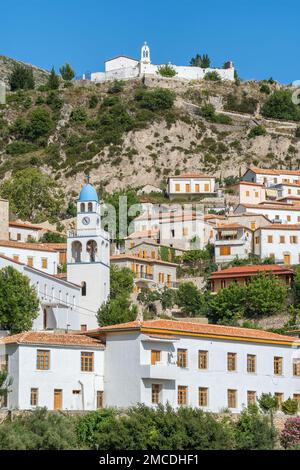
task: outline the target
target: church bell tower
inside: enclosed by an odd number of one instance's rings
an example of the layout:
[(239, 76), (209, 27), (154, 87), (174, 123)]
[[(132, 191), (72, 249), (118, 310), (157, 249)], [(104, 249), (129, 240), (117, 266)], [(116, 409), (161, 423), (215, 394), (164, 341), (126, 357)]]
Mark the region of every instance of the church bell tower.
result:
[(110, 241), (108, 232), (101, 228), (101, 219), (100, 202), (96, 190), (89, 182), (81, 190), (77, 204), (77, 230), (69, 231), (67, 243), (67, 279), (68, 281), (81, 286), (81, 292), (80, 303), (77, 307), (80, 317), (80, 324), (82, 328), (92, 329), (98, 326), (96, 315), (99, 308), (108, 298), (110, 287), (109, 283), (110, 277)]

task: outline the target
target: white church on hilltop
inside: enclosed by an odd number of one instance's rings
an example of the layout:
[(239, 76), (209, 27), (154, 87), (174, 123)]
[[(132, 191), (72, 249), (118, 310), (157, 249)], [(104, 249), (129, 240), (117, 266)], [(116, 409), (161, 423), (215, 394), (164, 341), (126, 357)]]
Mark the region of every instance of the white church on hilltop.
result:
[[(151, 63), (150, 49), (147, 43), (145, 42), (141, 50), (141, 56), (139, 60), (124, 55), (120, 55), (106, 61), (105, 64), (105, 72), (96, 72), (91, 74), (91, 81), (97, 83), (106, 81), (115, 80), (133, 79), (144, 76), (156, 76), (159, 72), (160, 65), (155, 65)], [(234, 81), (234, 68), (231, 61), (225, 63), (224, 68), (205, 68), (190, 66), (179, 66), (170, 64), (176, 73), (176, 78), (190, 80), (196, 80), (203, 79), (208, 72), (217, 72), (221, 79), (224, 80)]]

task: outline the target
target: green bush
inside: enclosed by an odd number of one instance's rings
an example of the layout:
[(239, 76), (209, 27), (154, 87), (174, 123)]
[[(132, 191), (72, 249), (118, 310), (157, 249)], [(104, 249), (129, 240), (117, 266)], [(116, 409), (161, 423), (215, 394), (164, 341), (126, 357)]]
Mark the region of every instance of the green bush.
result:
[(169, 64), (165, 64), (158, 67), (158, 69), (157, 73), (162, 76), (165, 77), (172, 77), (176, 76), (176, 72), (174, 68)]
[(267, 417), (260, 414), (258, 409), (256, 406), (252, 406), (245, 410), (244, 410), (238, 419), (235, 429), (236, 449), (241, 450), (271, 450), (275, 447), (277, 434), (275, 428), (269, 425), (269, 422)]
[(219, 74), (217, 73), (219, 72), (214, 71), (210, 71), (205, 74), (204, 79), (208, 81), (221, 81), (221, 78)]
[(268, 118), (283, 120), (300, 121), (300, 107), (292, 102), (292, 92), (285, 90), (277, 90), (270, 96), (262, 107), (261, 110), (262, 115)]
[(287, 415), (294, 415), (297, 413), (298, 409), (298, 404), (297, 400), (296, 400), (289, 398), (287, 400), (283, 402), (281, 406), (281, 410)]
[(61, 65), (60, 72), (62, 77), (64, 81), (69, 81), (73, 80), (75, 76), (75, 72), (74, 71), (70, 65), (70, 64), (67, 63), (62, 66)]
[(71, 114), (71, 121), (77, 123), (81, 123), (86, 121), (87, 117), (87, 113), (85, 109), (81, 107), (77, 107), (79, 108), (74, 109)]
[(21, 90), (25, 90), (34, 89), (35, 85), (33, 74), (33, 69), (30, 67), (22, 65), (16, 64), (9, 78), (9, 83), (12, 91)]
[(258, 125), (252, 128), (251, 129), (248, 135), (249, 138), (254, 138), (258, 136), (264, 136), (266, 135), (266, 131), (265, 127), (261, 126), (262, 125)]
[(162, 111), (167, 110), (173, 107), (174, 102), (176, 94), (171, 90), (159, 88), (152, 90), (150, 90), (143, 88), (137, 91), (135, 95), (135, 99), (142, 108), (148, 109), (152, 111)]
[(266, 83), (262, 83), (260, 87), (260, 92), (263, 93), (267, 94), (268, 96), (271, 92), (271, 89), (270, 88)]
[(124, 82), (119, 80), (115, 80), (110, 86), (108, 89), (108, 93), (111, 94), (117, 94), (123, 91), (124, 87)]
[(97, 107), (98, 103), (98, 97), (96, 95), (92, 95), (89, 100), (89, 108), (91, 108), (92, 109)]
[(10, 155), (21, 155), (33, 151), (37, 149), (37, 146), (33, 144), (26, 142), (20, 141), (16, 141), (7, 145), (6, 150), (6, 152)]
[(244, 94), (241, 98), (233, 94), (229, 94), (226, 99), (226, 101), (224, 105), (224, 109), (227, 110), (236, 112), (241, 113), (254, 114), (256, 110), (257, 106), (257, 100)]
[(300, 138), (300, 126), (298, 126), (295, 131), (295, 136), (296, 138)]

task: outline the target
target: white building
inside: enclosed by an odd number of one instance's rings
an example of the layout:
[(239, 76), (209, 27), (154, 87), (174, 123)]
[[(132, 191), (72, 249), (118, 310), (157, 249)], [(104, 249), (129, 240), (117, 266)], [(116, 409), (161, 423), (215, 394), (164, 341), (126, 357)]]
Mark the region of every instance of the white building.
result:
[(199, 173), (186, 173), (177, 176), (173, 176), (168, 178), (168, 194), (170, 198), (183, 197), (188, 197), (200, 195), (205, 195), (210, 196), (216, 194), (216, 190), (215, 177), (210, 176)]
[(27, 242), (32, 241), (39, 241), (42, 236), (46, 231), (43, 227), (33, 224), (25, 223), (17, 221), (9, 221), (9, 239), (15, 241)]
[(266, 200), (266, 188), (263, 184), (259, 183), (255, 183), (246, 181), (240, 181), (239, 183), (230, 187), (238, 197), (239, 201), (239, 204), (258, 204)]
[(271, 187), (277, 184), (286, 183), (300, 184), (300, 170), (273, 169), (267, 169), (261, 168), (254, 166), (250, 166), (246, 171), (244, 175), (242, 176), (242, 180), (245, 181), (263, 184), (267, 187)]
[(97, 193), (94, 187), (88, 183), (82, 188), (77, 204), (77, 229), (69, 231), (67, 243), (67, 281), (82, 286), (82, 294), (80, 304), (81, 309), (85, 311), (87, 328), (95, 328), (97, 324), (96, 314), (100, 306), (108, 299), (110, 290), (110, 248), (109, 233), (103, 230), (101, 226), (100, 204)]
[(104, 346), (101, 342), (83, 335), (31, 332), (27, 332), (11, 336), (8, 336), (0, 341), (0, 358), (2, 352), (2, 366), (6, 366), (9, 377), (13, 378), (11, 391), (8, 395), (8, 407), (28, 410), (43, 406), (51, 410), (92, 410), (102, 407), (104, 366)]
[(216, 227), (215, 252), (215, 260), (217, 264), (222, 263), (228, 263), (236, 259), (247, 259), (253, 250), (253, 231), (247, 227), (236, 223), (223, 223), (225, 224), (220, 224)]
[(141, 403), (150, 406), (169, 403), (172, 407), (185, 406), (200, 407), (207, 411), (219, 412), (226, 408), (239, 412), (263, 393), (275, 394), (280, 402), (291, 397), (300, 401), (300, 368), (299, 339), (255, 329), (166, 320), (133, 322), (101, 328), (88, 333), (88, 338), (84, 335), (59, 335), (48, 333), (26, 333), (0, 339), (2, 364), (7, 364), (9, 374), (13, 379), (13, 391), (8, 397), (8, 408), (32, 409), (37, 406), (45, 406), (51, 409), (91, 410), (104, 406), (127, 407)]
[(300, 204), (293, 204), (281, 203), (277, 201), (272, 202), (266, 202), (259, 204), (240, 204), (235, 208), (234, 213), (238, 214), (250, 212), (264, 215), (266, 217), (272, 222), (276, 223), (289, 224), (295, 224), (300, 223)]
[(276, 263), (283, 263), (287, 265), (295, 264), (300, 264), (300, 224), (291, 225), (289, 224), (272, 224), (264, 227), (261, 227), (255, 231), (254, 238), (254, 253), (262, 259), (265, 258), (270, 258), (274, 259)]
[[(160, 65), (151, 64), (150, 49), (146, 42), (145, 42), (141, 49), (141, 56), (139, 60), (124, 55), (120, 55), (105, 62), (105, 72), (96, 72), (91, 74), (91, 81), (96, 82), (102, 82), (108, 80), (120, 80), (136, 78), (146, 75), (158, 75)], [(234, 68), (231, 62), (226, 62), (226, 68), (204, 68), (188, 66), (177, 66), (169, 63), (175, 71), (177, 78), (191, 80), (196, 80), (203, 79), (208, 72), (217, 72), (221, 79), (224, 80), (234, 81)]]

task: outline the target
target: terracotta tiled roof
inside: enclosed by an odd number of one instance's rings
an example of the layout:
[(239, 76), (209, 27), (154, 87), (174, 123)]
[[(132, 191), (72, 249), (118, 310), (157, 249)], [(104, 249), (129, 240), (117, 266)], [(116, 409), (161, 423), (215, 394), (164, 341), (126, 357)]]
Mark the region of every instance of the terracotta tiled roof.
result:
[(299, 206), (291, 204), (279, 203), (273, 202), (275, 203), (259, 204), (248, 204), (242, 203), (238, 205), (248, 208), (254, 208), (263, 210), (264, 209), (286, 210), (293, 211), (298, 211), (300, 210)]
[(264, 185), (260, 183), (251, 182), (245, 181), (241, 181), (236, 184), (230, 186), (234, 186), (245, 185), (249, 186), (264, 187)]
[(271, 272), (277, 274), (294, 274), (293, 270), (286, 267), (274, 264), (275, 265), (257, 265), (237, 266), (222, 270), (213, 272), (211, 274), (210, 279), (217, 279), (227, 277), (232, 277), (250, 275), (256, 275), (262, 272)]
[(127, 331), (136, 330), (144, 333), (153, 334), (157, 334), (178, 335), (199, 336), (223, 339), (230, 338), (231, 340), (257, 342), (267, 342), (292, 345), (295, 341), (295, 338), (266, 331), (257, 329), (235, 327), (179, 321), (169, 320), (151, 320), (141, 322), (137, 321), (104, 327), (87, 333), (91, 335), (99, 335), (121, 331)]
[(58, 249), (63, 249), (63, 245), (64, 246), (66, 250), (66, 244), (62, 244), (40, 243), (27, 243), (9, 240), (0, 240), (0, 247), (11, 247), (15, 248), (32, 250), (37, 251), (47, 251), (54, 252), (60, 250)]
[(271, 224), (256, 229), (258, 230), (300, 230), (300, 224), (288, 224), (273, 223)]
[(41, 231), (39, 230), (44, 230), (44, 227), (43, 227), (36, 225), (22, 222), (14, 221), (9, 221), (9, 226), (14, 227), (18, 227), (26, 229), (36, 230)]
[(173, 266), (177, 267), (179, 265), (178, 264), (156, 259), (148, 258), (144, 258), (137, 256), (136, 256), (129, 254), (121, 254), (119, 255), (114, 255), (110, 257), (110, 261), (130, 260), (141, 262), (144, 262), (150, 264), (157, 264)]
[(159, 229), (151, 229), (153, 230), (137, 231), (132, 233), (125, 238), (128, 239), (133, 239), (146, 238), (150, 238), (158, 234), (159, 233)]
[(215, 177), (211, 176), (201, 173), (196, 173), (190, 172), (192, 173), (185, 173), (175, 176), (177, 175), (169, 177), (169, 179), (172, 178), (172, 179), (183, 178), (213, 178)]
[(67, 334), (65, 333), (59, 334), (47, 332), (36, 332), (31, 331), (5, 337), (0, 340), (0, 344), (23, 344), (46, 345), (77, 346), (93, 347), (99, 349), (104, 349), (104, 345), (98, 340), (85, 335)]
[(300, 176), (300, 170), (296, 170), (276, 169), (267, 169), (261, 168), (254, 166), (250, 166), (247, 170), (246, 172), (250, 170), (254, 172), (254, 173), (261, 174), (280, 175), (293, 175)]
[(223, 216), (215, 214), (205, 214), (203, 217), (203, 218), (205, 221), (213, 219), (221, 220), (225, 220), (226, 219), (225, 216)]

